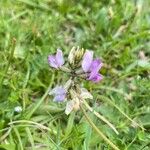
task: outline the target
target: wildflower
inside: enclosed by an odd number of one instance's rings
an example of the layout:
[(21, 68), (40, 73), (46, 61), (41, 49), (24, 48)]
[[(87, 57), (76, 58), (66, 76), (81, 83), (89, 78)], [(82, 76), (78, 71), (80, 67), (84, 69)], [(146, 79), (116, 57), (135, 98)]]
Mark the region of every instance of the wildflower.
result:
[(57, 69), (61, 67), (64, 63), (64, 60), (62, 51), (59, 49), (57, 49), (57, 51), (56, 55), (49, 55), (48, 57), (48, 61), (50, 66)]
[(49, 92), (49, 95), (53, 95), (54, 97), (53, 101), (57, 102), (61, 102), (65, 100), (66, 96), (66, 91), (63, 86), (57, 86)]
[(21, 112), (22, 112), (22, 107), (20, 106), (16, 106), (14, 109), (14, 111), (18, 113)]
[(100, 73), (99, 75), (99, 70), (100, 70), (102, 66), (102, 61), (101, 63), (100, 59), (94, 59), (93, 61), (93, 51), (91, 51), (87, 50), (84, 55), (83, 58), (82, 64), (82, 68), (85, 73), (87, 73), (87, 79), (92, 81), (96, 83), (97, 82), (98, 82), (102, 79), (102, 75)]

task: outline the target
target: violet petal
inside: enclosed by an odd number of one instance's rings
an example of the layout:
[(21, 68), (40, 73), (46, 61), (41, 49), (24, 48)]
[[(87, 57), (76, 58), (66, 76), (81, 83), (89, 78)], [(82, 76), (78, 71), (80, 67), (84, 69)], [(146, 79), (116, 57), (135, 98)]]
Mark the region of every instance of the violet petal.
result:
[(93, 58), (93, 51), (91, 51), (87, 50), (84, 55), (83, 58), (82, 64), (82, 68), (84, 72), (88, 72), (90, 68)]
[(64, 101), (66, 96), (66, 92), (64, 88), (62, 87), (64, 86), (57, 86), (49, 92), (49, 94), (54, 96), (54, 101), (60, 102)]
[(55, 92), (55, 94), (62, 94), (66, 93), (65, 88), (64, 90), (63, 86), (58, 86)]
[(56, 57), (56, 61), (59, 68), (60, 67), (64, 64), (64, 60), (62, 51), (59, 49), (57, 49)]
[(55, 95), (66, 93), (65, 88), (64, 90), (63, 86), (57, 86), (51, 90), (49, 94), (52, 95), (57, 94)]
[(63, 94), (61, 95), (56, 95), (53, 100), (53, 101), (57, 102), (61, 102), (65, 100), (65, 96), (67, 95)]
[(91, 73), (88, 79), (89, 80), (94, 81), (92, 82), (96, 83), (102, 80), (102, 75), (98, 73), (97, 74)]
[(102, 61), (101, 63), (100, 59), (94, 59), (91, 64), (90, 69), (91, 73), (93, 71), (98, 72), (102, 66)]
[(48, 58), (49, 65), (54, 68), (58, 68), (58, 66), (54, 55), (49, 55)]

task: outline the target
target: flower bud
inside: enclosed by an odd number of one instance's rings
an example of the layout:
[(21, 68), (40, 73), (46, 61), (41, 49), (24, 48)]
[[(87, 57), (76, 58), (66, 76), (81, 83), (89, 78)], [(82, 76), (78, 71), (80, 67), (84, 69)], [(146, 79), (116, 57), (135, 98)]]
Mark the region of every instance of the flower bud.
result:
[(70, 78), (66, 83), (65, 82), (64, 88), (66, 91), (70, 88), (73, 82)]
[(76, 93), (78, 92), (74, 90), (72, 89), (71, 88), (70, 93), (71, 97), (74, 102), (73, 110), (75, 110), (75, 111), (79, 110), (80, 100), (79, 93)]
[(64, 66), (61, 66), (60, 69), (61, 70), (65, 72), (70, 73), (72, 71), (70, 69)]
[(83, 47), (82, 49), (78, 49), (80, 48), (78, 47), (75, 53), (75, 59), (76, 61), (80, 61), (83, 56), (84, 52), (84, 51)]
[(74, 111), (78, 111), (80, 107), (80, 103), (79, 98), (75, 97), (77, 98), (72, 99), (74, 100), (74, 105), (73, 109)]
[(78, 46), (77, 48), (73, 47), (70, 52), (68, 58), (68, 60), (70, 64), (70, 65), (74, 66), (72, 65), (76, 65), (76, 62), (78, 64), (83, 56), (84, 52), (84, 51), (83, 47), (81, 50)]
[(75, 47), (71, 47), (73, 48), (71, 49), (68, 57), (68, 62), (72, 65), (74, 65), (75, 57), (76, 48)]
[(82, 99), (93, 99), (93, 97), (91, 93), (86, 89), (84, 88), (79, 89), (81, 90), (81, 94), (80, 95)]
[(65, 114), (68, 115), (71, 113), (72, 110), (73, 112), (74, 102), (73, 100), (70, 101), (68, 101), (66, 105)]
[(73, 99), (78, 96), (77, 95), (76, 91), (71, 88), (69, 91), (71, 98), (72, 99)]

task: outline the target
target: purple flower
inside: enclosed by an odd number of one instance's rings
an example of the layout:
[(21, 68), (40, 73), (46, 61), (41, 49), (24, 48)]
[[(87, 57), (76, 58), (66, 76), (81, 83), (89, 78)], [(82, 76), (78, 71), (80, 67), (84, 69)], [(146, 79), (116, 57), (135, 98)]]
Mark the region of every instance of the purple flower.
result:
[(57, 49), (57, 51), (56, 55), (49, 55), (48, 57), (48, 61), (50, 66), (57, 69), (57, 68), (61, 67), (64, 63), (64, 60), (62, 51), (59, 49)]
[(65, 100), (66, 96), (66, 91), (63, 86), (57, 86), (49, 92), (49, 95), (53, 95), (54, 97), (53, 101), (57, 102), (61, 102)]
[(103, 75), (99, 74), (99, 70), (100, 70), (102, 66), (102, 61), (101, 63), (100, 59), (94, 59), (93, 61), (93, 51), (91, 51), (87, 50), (84, 55), (83, 58), (82, 64), (82, 68), (85, 73), (87, 73), (87, 79), (92, 81), (96, 83), (100, 81), (101, 79), (102, 81), (102, 76)]

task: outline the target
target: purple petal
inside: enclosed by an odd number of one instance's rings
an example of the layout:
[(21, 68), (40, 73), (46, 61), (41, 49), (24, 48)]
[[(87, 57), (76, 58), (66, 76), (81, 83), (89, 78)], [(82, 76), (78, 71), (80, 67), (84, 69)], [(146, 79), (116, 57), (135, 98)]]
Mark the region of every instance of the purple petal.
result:
[(55, 96), (53, 101), (57, 102), (61, 102), (65, 100), (65, 96), (67, 95), (63, 94), (61, 95), (57, 95)]
[(94, 60), (93, 60), (90, 67), (90, 71), (92, 72), (95, 71), (93, 72), (98, 72), (102, 66), (102, 63), (100, 59), (96, 59)]
[(100, 82), (98, 81), (102, 80), (102, 75), (98, 73), (97, 74), (91, 73), (88, 79), (89, 80), (93, 81), (95, 83)]
[(57, 49), (56, 57), (56, 61), (59, 68), (60, 67), (64, 64), (64, 60), (62, 51), (59, 49)]
[(82, 64), (82, 68), (84, 72), (88, 72), (90, 68), (93, 58), (93, 51), (91, 51), (87, 50), (84, 55), (83, 58)]
[(49, 94), (52, 95), (61, 95), (67, 92), (65, 90), (63, 87), (64, 86), (57, 86), (51, 90)]
[(54, 68), (58, 68), (58, 66), (54, 55), (49, 55), (48, 58), (49, 65)]
[(49, 92), (50, 95), (54, 95), (54, 101), (60, 102), (64, 100), (66, 96), (66, 92), (64, 88), (62, 87), (64, 86), (57, 86)]

